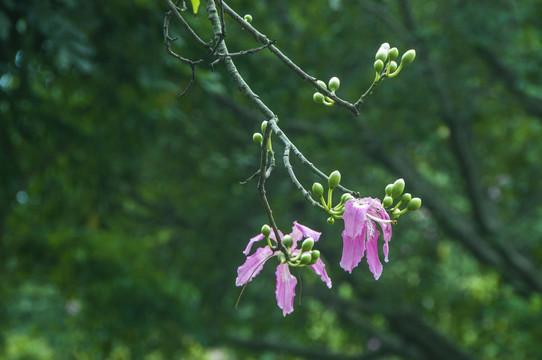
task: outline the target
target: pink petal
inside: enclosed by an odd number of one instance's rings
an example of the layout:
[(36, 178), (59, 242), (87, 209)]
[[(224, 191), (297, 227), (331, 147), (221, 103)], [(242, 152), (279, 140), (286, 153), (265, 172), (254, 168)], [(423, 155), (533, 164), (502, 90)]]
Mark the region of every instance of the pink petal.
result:
[(362, 203), (360, 199), (353, 199), (346, 202), (345, 206), (345, 210), (343, 218), (345, 225), (345, 229), (343, 235), (344, 240), (344, 234), (350, 238), (354, 238), (356, 236), (360, 234), (365, 226), (366, 214), (369, 208), (367, 205)]
[(325, 265), (322, 261), (321, 259), (318, 259), (316, 263), (312, 265), (311, 266), (314, 271), (317, 275), (320, 275), (322, 281), (326, 283), (327, 287), (330, 288), (332, 287), (332, 283), (330, 278), (329, 278), (325, 269)]
[(256, 252), (252, 255), (248, 256), (244, 264), (239, 267), (237, 271), (238, 275), (236, 279), (236, 286), (240, 286), (244, 285), (252, 280), (263, 268), (264, 264), (269, 257), (273, 256), (272, 250), (267, 246), (265, 247), (258, 248)]
[[(252, 245), (256, 242), (260, 241), (265, 238), (264, 237), (263, 234), (260, 233), (249, 240), (249, 242), (247, 245), (247, 246), (243, 252), (243, 254), (248, 255), (250, 252)], [(270, 238), (276, 241), (276, 238), (273, 230), (271, 228), (271, 231)], [(279, 229), (279, 234), (281, 237), (282, 239), (283, 234), (282, 234)]]
[(250, 252), (252, 245), (256, 242), (260, 241), (265, 237), (261, 233), (250, 239), (248, 244), (247, 245), (247, 246), (243, 252), (243, 254), (248, 255)]
[(375, 280), (378, 280), (382, 273), (383, 268), (381, 263), (379, 259), (378, 248), (378, 238), (380, 234), (376, 229), (376, 225), (372, 221), (368, 221), (369, 225), (367, 228), (367, 241), (366, 245), (367, 249), (367, 262), (369, 266), (370, 271), (373, 273)]
[(276, 297), (278, 306), (283, 310), (283, 316), (285, 316), (293, 311), (293, 305), (295, 294), (295, 288), (297, 283), (297, 279), (292, 275), (290, 273), (288, 264), (280, 264), (277, 266), (276, 275), (277, 282), (276, 285)]
[(364, 228), (361, 229), (361, 233), (353, 237), (351, 237), (347, 234), (346, 227), (342, 234), (343, 240), (343, 250), (340, 265), (345, 271), (352, 272), (352, 269), (356, 267), (364, 256), (365, 248), (365, 239), (366, 229)]
[[(308, 227), (301, 224), (297, 223), (297, 221), (294, 221), (294, 225), (292, 228), (292, 235), (291, 233), (292, 238), (297, 241), (301, 240), (301, 238), (305, 238), (312, 237), (316, 243), (318, 241), (321, 234), (321, 232), (318, 232), (309, 228)], [(296, 238), (294, 239), (294, 232), (296, 237), (299, 237), (298, 232), (300, 232), (302, 236), (300, 238)]]

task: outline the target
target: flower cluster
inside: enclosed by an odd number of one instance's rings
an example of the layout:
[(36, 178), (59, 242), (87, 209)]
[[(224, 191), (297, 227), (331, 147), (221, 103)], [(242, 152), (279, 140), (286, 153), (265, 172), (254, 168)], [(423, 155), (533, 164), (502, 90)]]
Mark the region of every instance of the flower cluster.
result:
[[(417, 210), (421, 205), (421, 200), (403, 192), (405, 184), (403, 179), (399, 179), (386, 187), (384, 201), (372, 197), (357, 198), (349, 193), (344, 193), (339, 203), (333, 206), (332, 191), (340, 186), (341, 174), (335, 170), (328, 178), (328, 189), (327, 200), (325, 199), (323, 186), (317, 182), (313, 186), (313, 195), (319, 198), (323, 209), (329, 214), (328, 223), (333, 224), (336, 219), (342, 219), (344, 223), (344, 231), (342, 232), (343, 248), (340, 266), (350, 274), (365, 256), (369, 269), (377, 281), (383, 273), (383, 267), (379, 254), (379, 239), (381, 234), (383, 239), (382, 250), (385, 262), (388, 262), (389, 244), (392, 234), (392, 224), (396, 223), (398, 217), (407, 212)], [(326, 285), (331, 288), (331, 281), (327, 274), (318, 250), (313, 250), (314, 243), (319, 240), (321, 233), (295, 222), (291, 234), (285, 235), (279, 232), (279, 241), (270, 226), (264, 225), (260, 234), (250, 239), (244, 253), (247, 257), (245, 263), (238, 268), (236, 286), (244, 286), (254, 278), (263, 268), (265, 263), (272, 257), (277, 257), (279, 262), (276, 271), (276, 301), (285, 316), (293, 311), (293, 304), (297, 280), (290, 272), (290, 267), (299, 267), (310, 266)], [(266, 246), (258, 248), (253, 254), (249, 255), (254, 244), (266, 239)], [(397, 200), (396, 206), (392, 204)]]
[[(312, 250), (313, 243), (319, 240), (321, 233), (313, 230), (294, 221), (291, 234), (287, 235), (278, 234), (289, 251), (287, 255), (279, 250), (274, 250), (269, 239), (276, 241), (276, 236), (272, 230), (265, 226), (262, 229), (262, 233), (250, 239), (249, 243), (243, 253), (247, 256), (245, 263), (238, 268), (238, 275), (236, 281), (236, 286), (244, 286), (254, 278), (263, 268), (265, 263), (273, 257), (278, 256), (279, 262), (276, 271), (276, 298), (278, 306), (283, 310), (283, 315), (285, 316), (293, 311), (293, 305), (297, 280), (290, 272), (289, 267), (291, 266), (295, 267), (310, 266), (317, 275), (320, 275), (322, 281), (331, 289), (332, 283), (326, 272), (325, 265), (320, 258), (320, 254), (318, 250)], [(251, 256), (249, 254), (254, 243), (261, 241), (267, 238), (268, 244), (264, 247), (259, 247)], [(297, 244), (303, 240), (300, 250), (297, 248)]]

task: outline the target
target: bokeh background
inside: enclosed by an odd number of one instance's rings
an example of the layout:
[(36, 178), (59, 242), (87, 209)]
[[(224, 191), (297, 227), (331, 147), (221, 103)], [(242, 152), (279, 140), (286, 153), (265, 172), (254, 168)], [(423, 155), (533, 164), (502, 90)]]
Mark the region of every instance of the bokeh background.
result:
[[(279, 117), (282, 128), (310, 160), (327, 173), (339, 168), (345, 185), (368, 196), (382, 197), (384, 186), (402, 176), (407, 191), (423, 198), (423, 209), (399, 220), (390, 245), (390, 258), (379, 281), (374, 280), (364, 260), (351, 276), (339, 268), (342, 224), (327, 225), (325, 215), (309, 205), (294, 188), (280, 163), (269, 180), (268, 193), (279, 227), (288, 233), (294, 219), (323, 233), (319, 246), (334, 284), (330, 292), (312, 272), (301, 268), (294, 313), (284, 318), (275, 301), (274, 265), (268, 265), (246, 289), (237, 308), (236, 268), (245, 261), (242, 251), (266, 220), (254, 183), (240, 184), (258, 168), (259, 153), (251, 138), (264, 119), (238, 92), (220, 63), (212, 72), (208, 64), (214, 60), (172, 19), (171, 33), (180, 36), (173, 46), (185, 58), (205, 60), (197, 69), (197, 80), (185, 97), (178, 97), (190, 79), (190, 69), (165, 53), (162, 32), (166, 1), (2, 0), (0, 8), (0, 360), (95, 359), (539, 359), (542, 355), (542, 277), (540, 271), (542, 256), (542, 74), (542, 3), (536, 1), (396, 0), (230, 1), (239, 14), (251, 13), (254, 26), (266, 34), (291, 59), (316, 78), (341, 77), (340, 96), (355, 101), (372, 82), (374, 54), (383, 41), (403, 51), (415, 47), (418, 58), (397, 77), (379, 84), (357, 118), (343, 108), (318, 106), (312, 100), (313, 88), (292, 73), (268, 51), (234, 59), (250, 86)], [(228, 46), (232, 52), (258, 47), (254, 39), (226, 16)], [(208, 41), (212, 33), (203, 4), (197, 17), (187, 11), (185, 19)], [(297, 161), (292, 161), (300, 179), (308, 189), (316, 178)]]

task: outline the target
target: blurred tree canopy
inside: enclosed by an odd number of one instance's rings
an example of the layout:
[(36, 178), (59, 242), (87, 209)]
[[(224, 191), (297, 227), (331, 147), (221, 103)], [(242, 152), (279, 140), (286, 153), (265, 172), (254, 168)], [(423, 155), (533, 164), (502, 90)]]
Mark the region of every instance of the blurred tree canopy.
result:
[[(334, 287), (330, 292), (309, 272), (301, 271), (302, 294), (298, 293), (294, 312), (285, 319), (275, 305), (273, 268), (266, 268), (246, 289), (237, 310), (234, 306), (241, 289), (235, 287), (236, 268), (245, 260), (241, 252), (266, 220), (253, 182), (241, 185), (258, 167), (259, 151), (250, 138), (264, 120), (238, 92), (221, 63), (212, 71), (208, 54), (173, 21), (170, 29), (180, 37), (175, 44), (184, 57), (205, 62), (197, 67), (196, 81), (185, 97), (178, 96), (188, 83), (192, 70), (165, 53), (162, 32), (166, 1), (3, 0), (0, 4), (0, 354), (2, 359), (318, 359), (537, 359), (542, 353), (542, 277), (539, 270), (542, 259), (542, 85), (542, 3), (509, 1), (333, 0), (259, 2), (234, 0), (229, 3), (240, 14), (251, 13), (254, 26), (277, 42), (277, 46), (308, 73), (324, 80), (339, 76), (342, 97), (354, 99), (374, 80), (374, 53), (384, 41), (404, 51), (414, 47), (419, 57), (397, 77), (379, 84), (356, 118), (342, 108), (317, 106), (312, 100), (313, 88), (294, 75), (268, 51), (234, 59), (244, 78), (281, 119), (281, 124), (302, 151), (328, 173), (340, 168), (345, 186), (381, 198), (385, 184), (403, 176), (408, 190), (423, 197), (423, 209), (394, 227), (389, 261), (377, 283), (363, 265), (349, 275), (340, 269), (341, 225), (328, 226), (324, 217), (302, 198), (279, 165), (270, 180), (269, 196), (280, 228), (288, 232), (293, 218), (323, 233), (322, 251)], [(226, 16), (228, 46), (232, 52), (255, 48), (258, 44)], [(205, 41), (211, 40), (212, 31), (203, 7), (188, 20)], [(308, 188), (315, 179), (309, 171), (298, 175)]]

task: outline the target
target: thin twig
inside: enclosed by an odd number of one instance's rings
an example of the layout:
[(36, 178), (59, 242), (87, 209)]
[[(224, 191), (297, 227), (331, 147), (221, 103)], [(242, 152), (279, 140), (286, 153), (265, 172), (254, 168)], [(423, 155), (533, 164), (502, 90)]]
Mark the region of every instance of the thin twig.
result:
[(179, 10), (177, 6), (170, 1), (172, 0), (167, 0), (168, 5), (170, 8), (172, 12), (183, 26), (194, 39), (202, 46), (206, 48), (210, 48), (212, 44), (204, 42), (192, 29), (188, 23), (187, 23), (179, 12)]
[(173, 11), (168, 11), (165, 16), (164, 21), (163, 31), (165, 48), (168, 53), (177, 59), (184, 63), (188, 64), (191, 68), (191, 78), (188, 84), (184, 90), (180, 94), (181, 97), (185, 95), (193, 84), (195, 80), (196, 74), (196, 65), (204, 61), (202, 59), (195, 61), (190, 60), (185, 58), (174, 52), (171, 48), (170, 41), (175, 41), (179, 38), (172, 38), (169, 34), (169, 22)]
[(264, 44), (269, 44), (269, 50), (281, 60), (285, 65), (296, 73), (304, 80), (310, 83), (320, 92), (335, 102), (339, 106), (345, 107), (355, 115), (359, 115), (359, 111), (358, 108), (349, 102), (342, 99), (321, 86), (317, 82), (317, 78), (313, 77), (309, 75), (293, 62), (276, 47), (270, 41), (265, 35), (261, 33), (240, 16), (223, 1), (221, 1), (225, 12), (242, 26), (246, 30), (253, 35), (256, 40)]
[(286, 144), (284, 149), (283, 160), (286, 169), (293, 183), (295, 184), (297, 188), (310, 203), (314, 206), (319, 207), (324, 210), (323, 206), (317, 202), (311, 197), (311, 193), (306, 190), (298, 180), (295, 175), (292, 165), (290, 164), (289, 157), (290, 152), (291, 144)]

